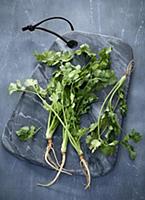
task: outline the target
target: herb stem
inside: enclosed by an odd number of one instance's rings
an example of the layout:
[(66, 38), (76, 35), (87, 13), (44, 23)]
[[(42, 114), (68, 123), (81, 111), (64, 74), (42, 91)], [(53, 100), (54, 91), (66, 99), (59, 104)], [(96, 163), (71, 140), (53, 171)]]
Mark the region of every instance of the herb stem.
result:
[(48, 119), (48, 124), (46, 132), (46, 139), (51, 139), (59, 123), (59, 122), (56, 116), (54, 116), (52, 120), (51, 125), (49, 125), (49, 121)]
[(45, 100), (41, 97), (42, 96), (37, 93), (37, 92), (26, 90), (27, 89), (23, 90), (17, 90), (17, 91), (31, 93), (37, 95), (42, 102), (47, 105), (47, 106), (56, 116), (64, 128), (69, 132), (69, 131), (61, 119), (58, 114), (52, 107), (52, 106), (47, 103), (46, 100)]
[(109, 93), (105, 99), (101, 107), (98, 117), (98, 139), (101, 140), (102, 140), (100, 136), (100, 125), (101, 115), (105, 106), (105, 105), (110, 97), (112, 93), (117, 87), (119, 83), (117, 82), (110, 92)]
[(115, 94), (124, 83), (126, 79), (126, 75), (124, 75), (124, 77), (123, 75), (119, 81), (118, 80), (118, 85), (114, 91), (113, 91), (109, 101), (109, 106), (111, 106), (112, 102), (112, 100)]
[(68, 141), (68, 136), (67, 132), (63, 127), (63, 141), (61, 147), (61, 151), (62, 153), (66, 153)]

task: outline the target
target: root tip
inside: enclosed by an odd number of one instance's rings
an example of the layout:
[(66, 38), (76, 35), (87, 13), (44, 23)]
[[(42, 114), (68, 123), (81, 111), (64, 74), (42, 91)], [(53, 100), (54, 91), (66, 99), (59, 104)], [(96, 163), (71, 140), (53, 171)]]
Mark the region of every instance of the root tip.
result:
[(83, 172), (86, 178), (86, 183), (87, 181), (85, 188), (86, 189), (88, 189), (90, 187), (91, 181), (91, 177), (89, 168), (87, 163), (82, 154), (80, 157), (80, 163), (82, 167)]

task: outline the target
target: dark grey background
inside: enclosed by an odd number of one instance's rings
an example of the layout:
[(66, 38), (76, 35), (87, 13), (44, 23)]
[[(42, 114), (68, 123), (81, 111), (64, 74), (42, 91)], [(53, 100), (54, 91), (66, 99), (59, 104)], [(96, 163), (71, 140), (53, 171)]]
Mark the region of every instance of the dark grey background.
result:
[[(47, 33), (40, 32), (30, 33), (21, 33), (21, 27), (28, 24), (50, 16), (63, 16), (69, 18), (75, 26), (76, 30), (90, 32), (106, 34), (119, 37), (132, 46), (136, 64), (135, 70), (132, 78), (128, 101), (129, 109), (124, 125), (124, 130), (128, 131), (133, 127), (144, 134), (145, 124), (145, 0), (89, 0), (38, 0), (0, 0), (0, 120), (0, 130), (2, 135), (4, 127), (12, 113), (13, 110), (18, 101), (18, 95), (10, 97), (7, 91), (8, 84), (12, 81), (29, 77), (36, 64), (32, 54), (36, 50), (43, 50), (49, 48), (55, 38)], [(83, 185), (84, 181), (84, 177), (75, 177), (61, 176), (60, 180), (50, 189), (36, 187), (36, 183), (47, 181), (53, 173), (45, 169), (30, 164), (25, 161), (21, 161), (17, 159), (10, 154), (0, 144), (0, 200), (17, 200), (48, 199), (79, 200), (83, 199), (114, 200), (118, 199), (123, 200), (138, 200), (145, 199), (145, 145), (145, 141), (143, 137), (143, 141), (136, 147), (138, 154), (137, 158), (134, 162), (130, 161), (126, 152), (122, 149), (120, 149), (118, 160), (114, 170), (104, 177), (94, 179), (90, 190), (84, 191)], [(45, 25), (62, 33), (68, 31), (68, 26), (63, 22), (52, 21)]]

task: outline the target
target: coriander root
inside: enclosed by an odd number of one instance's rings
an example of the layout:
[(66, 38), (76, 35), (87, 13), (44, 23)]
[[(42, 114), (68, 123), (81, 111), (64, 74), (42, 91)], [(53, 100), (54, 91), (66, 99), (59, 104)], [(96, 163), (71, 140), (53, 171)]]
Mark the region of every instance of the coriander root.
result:
[[(51, 110), (49, 112), (47, 127), (46, 132), (46, 138), (48, 142), (48, 143), (45, 154), (45, 159), (46, 163), (54, 169), (58, 171), (60, 166), (60, 165), (57, 158), (55, 151), (53, 147), (53, 144), (52, 139), (55, 132), (59, 124), (59, 120), (57, 119), (56, 115), (53, 114)], [(68, 174), (68, 175), (72, 175), (72, 174), (68, 172), (66, 172), (70, 170), (64, 169), (63, 168), (62, 172)], [(54, 158), (54, 160), (52, 159), (51, 154), (51, 152)], [(54, 107), (54, 104), (51, 104), (52, 108)]]
[(63, 171), (63, 168), (65, 164), (66, 158), (66, 153), (62, 152), (62, 159), (59, 170), (58, 171), (56, 175), (52, 181), (51, 181), (47, 184), (37, 184), (38, 186), (47, 187), (48, 187), (52, 185), (56, 182), (60, 175)]
[[(47, 184), (37, 184), (40, 186), (48, 187), (52, 185), (56, 182), (60, 175), (63, 171), (63, 168), (65, 164), (66, 160), (67, 145), (68, 143), (68, 136), (67, 132), (63, 126), (63, 135), (61, 149), (62, 159), (59, 169), (56, 171), (58, 171), (56, 175), (52, 181), (51, 181)], [(50, 141), (50, 145), (51, 143), (53, 141)]]
[(90, 187), (91, 181), (91, 177), (90, 172), (87, 161), (85, 160), (83, 155), (80, 155), (80, 164), (82, 168), (84, 174), (86, 178), (86, 184), (85, 189), (88, 189)]
[[(48, 144), (46, 148), (45, 155), (45, 160), (46, 162), (49, 166), (57, 171), (59, 171), (60, 165), (56, 156), (55, 150), (54, 150), (53, 146), (52, 139), (49, 139), (48, 142)], [(69, 175), (73, 175), (69, 172), (70, 171), (66, 169), (62, 169), (62, 173), (68, 174)], [(56, 161), (56, 163), (53, 161), (50, 155), (50, 152), (51, 150), (53, 154)]]

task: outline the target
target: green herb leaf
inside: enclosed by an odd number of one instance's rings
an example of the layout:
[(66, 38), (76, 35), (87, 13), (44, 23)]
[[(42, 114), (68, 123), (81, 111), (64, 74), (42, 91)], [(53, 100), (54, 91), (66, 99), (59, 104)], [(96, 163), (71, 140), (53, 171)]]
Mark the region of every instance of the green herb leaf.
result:
[(137, 154), (133, 146), (127, 142), (123, 141), (120, 143), (127, 149), (130, 159), (135, 160)]
[(129, 132), (129, 137), (132, 141), (133, 139), (133, 142), (137, 143), (141, 141), (142, 137), (142, 135), (134, 129), (132, 129), (130, 134)]
[(128, 110), (127, 103), (126, 104), (125, 94), (123, 90), (124, 89), (120, 89), (118, 92), (118, 96), (120, 103), (120, 107), (119, 107), (121, 115), (124, 116), (125, 116)]
[(95, 140), (92, 140), (89, 148), (90, 148), (90, 151), (91, 149), (93, 154), (96, 150), (97, 149), (101, 146), (101, 142), (97, 139), (93, 139)]
[(91, 51), (89, 45), (85, 44), (83, 44), (79, 47), (81, 48), (77, 50), (76, 49), (75, 54), (80, 55), (84, 53), (86, 53), (88, 56), (93, 57), (95, 56), (96, 58), (96, 54)]
[(123, 141), (125, 142), (129, 142), (131, 140), (136, 143), (140, 142), (142, 138), (142, 135), (134, 129), (132, 129), (130, 133), (124, 136)]
[(136, 143), (140, 142), (142, 138), (141, 134), (135, 131), (135, 129), (132, 129), (130, 133), (124, 136), (124, 137), (121, 142), (122, 145), (128, 150), (129, 156), (133, 161), (136, 157), (136, 152), (133, 146), (129, 143), (131, 140)]
[(73, 53), (71, 52), (60, 52), (50, 51), (46, 51), (40, 54), (36, 53), (34, 54), (37, 60), (43, 63), (48, 65), (49, 66), (55, 66), (60, 64), (64, 62), (69, 62), (73, 57)]
[(108, 143), (104, 142), (103, 142), (100, 149), (103, 154), (107, 156), (111, 156), (115, 153), (116, 149), (116, 145), (109, 145)]
[(9, 88), (8, 87), (9, 93), (10, 95), (15, 92), (22, 91), (26, 90), (25, 89), (24, 85), (23, 87), (20, 81), (18, 80), (17, 79), (16, 83), (10, 83)]
[(26, 87), (27, 88), (32, 87), (33, 88), (37, 87), (35, 86), (38, 85), (38, 81), (34, 79), (26, 79), (26, 82), (25, 80), (24, 84)]
[(26, 126), (22, 127), (17, 131), (16, 132), (17, 137), (18, 136), (21, 141), (27, 141), (29, 139), (33, 138), (36, 133), (41, 129), (39, 127), (36, 131), (36, 127), (32, 125), (33, 126), (28, 127), (30, 126)]

